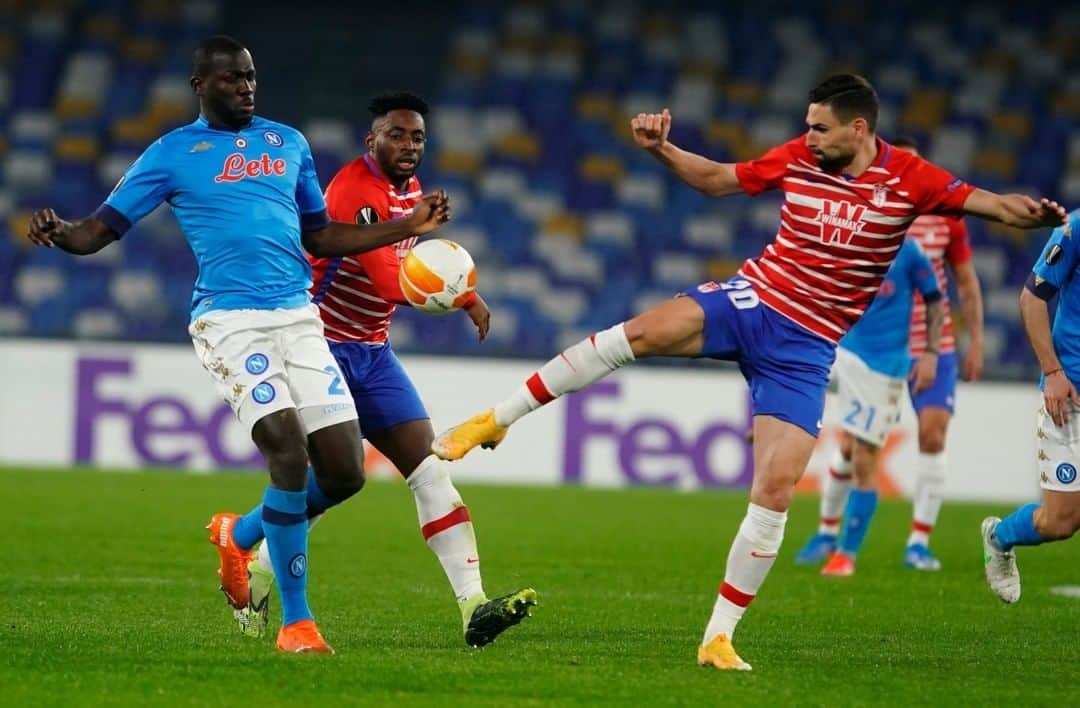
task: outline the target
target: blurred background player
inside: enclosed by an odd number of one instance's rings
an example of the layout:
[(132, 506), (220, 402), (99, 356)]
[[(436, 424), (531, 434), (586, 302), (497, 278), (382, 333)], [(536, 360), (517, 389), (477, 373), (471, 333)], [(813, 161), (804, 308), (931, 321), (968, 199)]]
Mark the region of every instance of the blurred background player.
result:
[[(273, 551), (284, 612), (276, 647), (286, 652), (332, 652), (317, 628), (307, 601), (306, 479), (309, 453), (323, 494), (332, 497), (362, 478), (356, 411), (348, 392), (334, 387), (338, 368), (322, 336), (322, 325), (308, 295), (312, 272), (304, 251), (339, 257), (390, 244), (413, 234), (430, 232), (449, 216), (444, 195), (433, 197), (406, 222), (361, 226), (330, 222), (306, 139), (295, 128), (254, 116), (255, 68), (248, 49), (231, 37), (215, 36), (201, 42), (194, 52), (191, 87), (199, 99), (200, 115), (194, 122), (164, 135), (141, 154), (102, 205), (89, 217), (68, 223), (47, 208), (32, 215), (28, 236), (35, 244), (83, 255), (98, 252), (167, 199), (200, 266), (192, 300), (190, 332), (198, 356), (225, 400), (249, 430), (269, 469), (270, 479), (255, 523)], [(221, 557), (221, 587), (232, 606), (247, 606), (250, 546), (234, 538), (236, 515), (216, 514), (208, 528)]]
[[(1053, 232), (1021, 293), (1020, 309), (1025, 329), (1042, 371), (1043, 407), (1037, 415), (1038, 450), (1036, 463), (1043, 492), (1041, 504), (1031, 503), (1020, 507), (1003, 519), (988, 517), (981, 526), (986, 578), (992, 591), (1007, 604), (1018, 601), (1022, 592), (1014, 550), (1015, 546), (1033, 546), (1069, 538), (1080, 528), (1080, 401), (1075, 382), (1080, 381), (1080, 284), (1076, 279), (1080, 258), (1076, 238), (1080, 237), (1080, 211), (1073, 211), (1066, 223)], [(1059, 298), (1052, 329), (1049, 314), (1049, 300), (1057, 294)]]
[[(413, 492), (423, 537), (441, 564), (454, 591), (462, 617), (467, 644), (481, 647), (527, 616), (528, 608), (536, 603), (536, 592), (527, 588), (490, 601), (482, 588), (479, 553), (469, 511), (452, 483), (446, 464), (430, 452), (434, 434), (430, 419), (416, 389), (392, 349), (387, 333), (397, 304), (408, 305), (398, 283), (401, 261), (416, 242), (415, 237), (356, 256), (340, 258), (310, 258), (315, 278), (310, 293), (319, 308), (329, 345), (357, 408), (361, 433), (400, 470)], [(373, 118), (366, 140), (367, 152), (340, 169), (325, 191), (330, 218), (360, 224), (386, 223), (411, 217), (423, 194), (416, 172), (425, 156), (427, 103), (410, 93), (389, 93), (374, 98), (368, 106)], [(267, 622), (268, 600), (274, 576), (271, 548), (264, 543), (256, 560), (251, 561), (251, 598), (247, 609), (236, 614), (244, 632), (258, 636)], [(463, 309), (476, 325), (481, 342), (487, 336), (491, 316), (483, 299), (475, 293)], [(314, 474), (309, 471), (308, 517), (314, 522), (339, 499), (320, 499)], [(257, 533), (258, 508), (249, 513), (246, 525)]]
[[(821, 495), (821, 527), (795, 559), (800, 563), (814, 563), (829, 558), (821, 572), (825, 575), (849, 576), (855, 572), (855, 561), (877, 506), (878, 497), (876, 476), (881, 450), (889, 433), (899, 420), (907, 378), (911, 381), (912, 391), (921, 392), (932, 386), (938, 369), (938, 348), (942, 334), (943, 300), (933, 266), (917, 242), (908, 237), (866, 312), (838, 345), (835, 368), (843, 436), (838, 456), (853, 474), (855, 488), (851, 490), (833, 472), (824, 478)], [(909, 364), (909, 326), (913, 304), (912, 293), (919, 293), (927, 308), (926, 343), (915, 366)], [(838, 545), (836, 532), (845, 502), (844, 529)]]
[[(963, 219), (936, 215), (924, 215), (912, 222), (907, 235), (917, 240), (934, 265), (944, 309), (944, 322), (938, 358), (938, 370), (933, 385), (920, 392), (911, 389), (912, 404), (918, 418), (918, 444), (919, 448), (913, 504), (913, 520), (904, 555), (904, 565), (916, 570), (937, 571), (942, 565), (929, 549), (930, 538), (942, 504), (947, 464), (945, 448), (948, 426), (955, 411), (955, 398), (958, 364), (949, 297), (949, 283), (946, 266), (952, 271), (964, 324), (968, 335), (968, 347), (963, 359), (962, 376), (968, 382), (978, 381), (983, 371), (983, 307), (980, 283), (974, 267), (967, 228)], [(927, 324), (925, 308), (920, 296), (916, 291), (911, 326), (911, 354), (913, 367), (925, 349)], [(909, 137), (900, 137), (892, 142), (895, 147), (919, 154), (916, 141)]]
[(1055, 202), (978, 190), (917, 156), (894, 149), (875, 135), (879, 106), (875, 89), (861, 76), (845, 74), (830, 77), (810, 91), (806, 134), (772, 149), (755, 161), (721, 164), (670, 144), (671, 113), (639, 114), (630, 122), (634, 140), (694, 189), (714, 197), (779, 189), (785, 192), (778, 233), (760, 257), (745, 261), (737, 276), (726, 282), (707, 282), (566, 349), (527, 379), (510, 398), (438, 436), (432, 449), (443, 459), (459, 459), (476, 446), (495, 447), (517, 419), (566, 393), (579, 390), (636, 359), (650, 356), (707, 357), (737, 361), (752, 393), (754, 477), (748, 511), (732, 544), (722, 585), (698, 652), (698, 663), (720, 669), (750, 669), (733, 649), (732, 632), (767, 576), (781, 544), (794, 487), (805, 470), (820, 430), (829, 373), (838, 341), (868, 307), (903, 242), (908, 225), (922, 213), (974, 214), (1026, 229), (1060, 224), (1065, 213)]

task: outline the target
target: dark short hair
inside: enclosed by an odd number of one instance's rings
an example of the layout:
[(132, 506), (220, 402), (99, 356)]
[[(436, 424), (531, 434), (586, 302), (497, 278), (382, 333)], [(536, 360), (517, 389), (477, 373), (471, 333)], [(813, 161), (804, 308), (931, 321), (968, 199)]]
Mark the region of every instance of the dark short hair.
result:
[(840, 121), (846, 124), (858, 116), (865, 119), (871, 131), (875, 131), (879, 112), (879, 101), (875, 90), (868, 80), (861, 76), (853, 74), (837, 74), (826, 79), (809, 92), (809, 101), (813, 103), (829, 105)]
[(244, 44), (231, 36), (223, 35), (214, 35), (203, 40), (197, 45), (193, 53), (192, 62), (192, 68), (193, 76), (204, 77), (209, 74), (214, 55), (219, 54), (235, 54), (246, 50)]
[(920, 151), (920, 145), (915, 137), (908, 135), (901, 135), (893, 138), (890, 142), (894, 147), (901, 148), (912, 149), (916, 151)]
[(380, 118), (395, 110), (409, 110), (424, 116), (429, 112), (429, 105), (420, 97), (409, 92), (387, 92), (376, 96), (369, 102), (368, 108), (373, 118)]

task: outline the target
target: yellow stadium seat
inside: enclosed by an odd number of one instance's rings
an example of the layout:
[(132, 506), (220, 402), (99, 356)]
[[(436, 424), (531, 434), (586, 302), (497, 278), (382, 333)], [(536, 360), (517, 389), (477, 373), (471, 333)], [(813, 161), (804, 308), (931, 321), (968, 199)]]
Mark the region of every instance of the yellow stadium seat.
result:
[(711, 259), (706, 265), (706, 277), (711, 280), (725, 280), (736, 274), (742, 262), (732, 259), (717, 258), (719, 259)]
[(944, 90), (936, 89), (921, 89), (912, 92), (901, 118), (901, 123), (906, 130), (932, 131), (938, 128), (944, 121), (948, 105), (948, 95)]
[(973, 165), (977, 171), (995, 175), (1005, 179), (1014, 179), (1017, 167), (1015, 153), (1009, 151), (997, 149), (988, 149), (979, 152), (975, 157)]
[(584, 223), (580, 217), (574, 214), (568, 213), (558, 213), (545, 218), (542, 225), (543, 232), (548, 234), (562, 236), (576, 240), (580, 240), (583, 238), (585, 231)]
[(611, 182), (622, 178), (625, 173), (625, 168), (621, 160), (617, 157), (608, 155), (592, 154), (584, 157), (579, 164), (579, 174), (582, 179), (588, 181)]
[(436, 157), (436, 163), (440, 172), (448, 174), (470, 176), (479, 171), (482, 163), (480, 156), (474, 153), (443, 151)]
[(56, 159), (71, 162), (93, 162), (100, 156), (100, 147), (98, 142), (95, 138), (87, 136), (72, 136), (59, 138), (54, 145), (54, 151)]
[(1055, 114), (1080, 119), (1080, 94), (1061, 92), (1056, 95), (1053, 99), (1052, 107)]
[(100, 97), (61, 96), (58, 100), (54, 110), (55, 116), (60, 119), (83, 118), (92, 116), (97, 114), (100, 107), (99, 103)]
[(453, 73), (473, 75), (482, 75), (486, 73), (488, 69), (488, 59), (487, 55), (479, 53), (464, 51), (458, 51), (452, 56), (450, 61)]
[(744, 143), (747, 139), (746, 131), (742, 123), (733, 121), (715, 120), (707, 125), (704, 133), (707, 141), (714, 144), (721, 144), (733, 148), (737, 145)]
[(15, 56), (17, 48), (17, 42), (14, 35), (8, 32), (2, 32), (0, 35), (0, 60), (8, 60)]
[(561, 53), (581, 54), (583, 45), (580, 37), (571, 33), (558, 33), (547, 37), (544, 42), (544, 47), (550, 51)]
[(163, 48), (160, 42), (152, 38), (142, 37), (137, 38), (131, 38), (126, 41), (123, 46), (123, 53), (126, 58), (132, 61), (143, 63), (153, 63), (159, 60), (163, 54)]
[(156, 139), (159, 133), (159, 124), (155, 121), (151, 120), (144, 116), (132, 116), (114, 121), (111, 131), (114, 139), (126, 142), (137, 143), (148, 143)]
[(495, 147), (495, 152), (502, 156), (530, 161), (535, 161), (540, 157), (541, 147), (539, 139), (531, 133), (511, 133), (499, 140)]
[(22, 248), (29, 248), (30, 242), (26, 237), (29, 228), (32, 212), (28, 211), (17, 211), (10, 215), (8, 221), (8, 232), (12, 241), (18, 246)]
[(729, 101), (736, 103), (750, 105), (756, 105), (761, 102), (764, 96), (764, 91), (761, 85), (753, 82), (740, 82), (736, 81), (727, 85), (725, 92)]
[(584, 94), (577, 100), (577, 110), (579, 117), (602, 120), (609, 120), (615, 112), (615, 101), (610, 95), (604, 94)]
[(1023, 139), (1027, 138), (1031, 131), (1031, 118), (1027, 113), (1016, 111), (1006, 113), (1002, 113), (994, 114), (991, 119), (991, 126), (993, 130), (1011, 135), (1018, 138)]
[(719, 68), (710, 62), (699, 60), (691, 59), (684, 62), (680, 67), (680, 76), (688, 78), (702, 78), (717, 81), (721, 78)]
[(116, 41), (123, 35), (123, 26), (119, 18), (111, 15), (94, 15), (86, 20), (83, 26), (83, 34), (90, 38)]
[(194, 97), (191, 102), (156, 101), (149, 106), (145, 115), (146, 119), (161, 125), (167, 123), (172, 123), (194, 115), (196, 108)]

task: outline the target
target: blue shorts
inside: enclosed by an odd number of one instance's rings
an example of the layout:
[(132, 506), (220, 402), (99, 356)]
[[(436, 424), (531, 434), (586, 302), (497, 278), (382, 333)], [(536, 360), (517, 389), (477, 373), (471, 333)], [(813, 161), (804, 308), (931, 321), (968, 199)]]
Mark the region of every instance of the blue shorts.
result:
[(369, 436), (406, 421), (430, 418), (415, 387), (389, 344), (375, 345), (357, 342), (339, 343), (329, 341), (329, 347), (340, 367), (346, 384), (354, 399), (362, 434)]
[[(958, 358), (955, 352), (939, 354), (936, 377), (933, 385), (928, 389), (916, 394), (911, 390), (909, 381), (909, 389), (914, 410), (918, 413), (925, 407), (939, 407), (948, 410), (951, 415), (955, 412), (955, 394), (958, 375)], [(914, 366), (916, 360), (913, 358), (910, 363)]]
[(811, 332), (761, 303), (750, 282), (737, 277), (723, 283), (706, 283), (683, 293), (696, 301), (705, 312), (704, 344), (701, 356), (737, 362), (750, 388), (752, 414), (772, 416), (800, 427), (815, 437), (820, 433), (830, 371), (835, 357), (836, 345)]

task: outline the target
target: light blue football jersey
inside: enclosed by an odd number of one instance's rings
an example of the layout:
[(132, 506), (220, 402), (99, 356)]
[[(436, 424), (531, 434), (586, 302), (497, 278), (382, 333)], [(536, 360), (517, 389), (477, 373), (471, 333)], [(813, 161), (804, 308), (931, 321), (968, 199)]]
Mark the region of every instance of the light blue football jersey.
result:
[(1080, 382), (1080, 286), (1077, 282), (1077, 272), (1080, 267), (1080, 249), (1075, 239), (1080, 238), (1080, 209), (1069, 214), (1065, 224), (1053, 231), (1032, 271), (1036, 284), (1048, 283), (1059, 291), (1057, 307), (1052, 326), (1052, 338), (1054, 349), (1068, 379), (1074, 383)]
[(894, 378), (905, 378), (909, 372), (910, 362), (908, 346), (913, 293), (917, 289), (928, 302), (941, 297), (933, 265), (917, 242), (909, 236), (904, 242), (870, 306), (858, 321), (840, 341), (839, 345), (860, 357), (870, 369)]
[(192, 123), (169, 132), (147, 148), (131, 166), (95, 215), (120, 235), (164, 201), (170, 205), (197, 260), (199, 270), (192, 296), (192, 319), (211, 310), (294, 308), (307, 304), (312, 272), (301, 241), (301, 231), (324, 228), (328, 222), (326, 207), (308, 142), (297, 129), (258, 117), (242, 130), (213, 127), (201, 116)]

